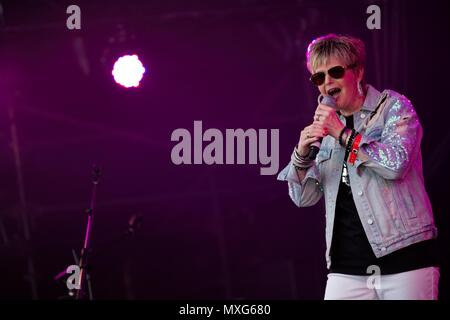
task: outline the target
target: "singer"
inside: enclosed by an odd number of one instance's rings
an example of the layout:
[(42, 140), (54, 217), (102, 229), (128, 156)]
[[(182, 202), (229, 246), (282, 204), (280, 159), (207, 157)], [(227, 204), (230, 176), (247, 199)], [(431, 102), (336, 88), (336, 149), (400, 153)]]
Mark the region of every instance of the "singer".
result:
[[(423, 130), (417, 115), (410, 101), (404, 96), (392, 90), (380, 92), (364, 81), (365, 59), (365, 45), (359, 38), (330, 34), (311, 41), (306, 54), (306, 65), (311, 74), (310, 81), (318, 88), (321, 98), (327, 97), (332, 103), (319, 103), (311, 123), (301, 131), (298, 144), (294, 148), (290, 163), (278, 174), (278, 180), (288, 182), (289, 196), (298, 207), (314, 206), (324, 195), (326, 210), (326, 259), (329, 272), (324, 299), (377, 299), (384, 300), (401, 299), (410, 300), (423, 299), (436, 300), (438, 295), (439, 269), (436, 248), (437, 231), (430, 202), (424, 184), (422, 169), (421, 141)], [(314, 151), (314, 143), (319, 147), (317, 156)]]

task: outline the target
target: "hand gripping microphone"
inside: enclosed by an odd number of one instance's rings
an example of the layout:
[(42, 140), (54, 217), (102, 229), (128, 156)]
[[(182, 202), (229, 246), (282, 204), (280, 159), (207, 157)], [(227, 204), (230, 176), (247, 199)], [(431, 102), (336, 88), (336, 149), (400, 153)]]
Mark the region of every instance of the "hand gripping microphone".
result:
[[(319, 140), (314, 142), (310, 144), (310, 150), (308, 155), (308, 159), (313, 160), (316, 158), (318, 152), (319, 152), (322, 140), (322, 138), (319, 138)], [(326, 105), (335, 109), (336, 109), (336, 103), (335, 99), (331, 96), (325, 95), (319, 95), (318, 99), (318, 103)]]

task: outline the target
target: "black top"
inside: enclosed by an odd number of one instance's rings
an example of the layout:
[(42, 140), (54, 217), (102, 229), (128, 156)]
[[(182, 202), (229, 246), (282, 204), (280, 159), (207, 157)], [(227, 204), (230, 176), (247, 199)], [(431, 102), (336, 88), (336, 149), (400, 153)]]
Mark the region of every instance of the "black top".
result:
[[(414, 244), (393, 252), (381, 258), (376, 258), (370, 245), (359, 217), (353, 198), (350, 186), (345, 183), (349, 181), (346, 168), (346, 164), (348, 153), (346, 153), (342, 172), (342, 176), (337, 197), (331, 251), (331, 263), (330, 272), (357, 275), (367, 275), (367, 268), (371, 265), (377, 265), (380, 269), (381, 274), (391, 274), (414, 270), (426, 267), (437, 266), (436, 241), (435, 239), (424, 241)], [(346, 118), (346, 126), (353, 129), (353, 115)]]

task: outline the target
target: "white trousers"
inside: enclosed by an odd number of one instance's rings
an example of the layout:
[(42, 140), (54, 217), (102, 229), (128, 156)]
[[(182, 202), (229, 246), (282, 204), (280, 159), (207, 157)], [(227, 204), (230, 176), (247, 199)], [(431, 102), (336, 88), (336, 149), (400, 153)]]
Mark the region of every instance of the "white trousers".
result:
[(349, 275), (337, 273), (330, 273), (328, 276), (324, 300), (437, 300), (438, 296), (438, 286), (440, 273), (438, 267), (430, 267), (411, 271), (389, 275)]

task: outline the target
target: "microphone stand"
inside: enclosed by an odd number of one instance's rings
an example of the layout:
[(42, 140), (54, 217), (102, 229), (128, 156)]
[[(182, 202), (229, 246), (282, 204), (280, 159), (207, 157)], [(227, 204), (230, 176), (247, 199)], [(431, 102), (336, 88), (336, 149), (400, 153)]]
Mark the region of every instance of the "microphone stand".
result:
[[(133, 236), (139, 228), (141, 228), (143, 221), (143, 214), (133, 214), (129, 219), (127, 229), (118, 235), (111, 239), (100, 247), (100, 249), (94, 252), (90, 252), (89, 260), (92, 265), (92, 261), (95, 261), (96, 259), (127, 239)], [(68, 274), (65, 269), (60, 272), (53, 279), (56, 281), (58, 281)], [(90, 284), (88, 281), (89, 296), (91, 301), (93, 300), (92, 291)], [(73, 251), (74, 259), (76, 264), (80, 265), (78, 259), (74, 250)], [(69, 291), (69, 296), (73, 296), (72, 291)], [(86, 279), (88, 279), (89, 273), (86, 274)]]
[(88, 265), (88, 259), (91, 248), (90, 248), (92, 229), (94, 216), (94, 212), (96, 201), (96, 197), (97, 189), (101, 173), (100, 169), (94, 164), (93, 171), (93, 178), (92, 182), (93, 184), (91, 201), (90, 206), (86, 211), (88, 218), (86, 230), (85, 234), (85, 238), (83, 247), (81, 251), (79, 265), (80, 270), (79, 279), (79, 284), (80, 286), (76, 293), (76, 300), (84, 299), (85, 295), (85, 282), (87, 282), (88, 292), (89, 296), (89, 300), (93, 300), (92, 288), (90, 275)]

